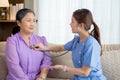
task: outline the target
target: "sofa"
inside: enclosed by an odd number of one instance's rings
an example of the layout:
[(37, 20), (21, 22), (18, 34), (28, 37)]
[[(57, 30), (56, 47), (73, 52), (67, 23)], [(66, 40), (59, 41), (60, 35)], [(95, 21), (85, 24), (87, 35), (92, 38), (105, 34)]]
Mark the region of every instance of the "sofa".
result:
[[(118, 44), (114, 45), (116, 44), (111, 45), (113, 44), (109, 45), (103, 45), (103, 55), (101, 57), (102, 65), (102, 69), (104, 74), (107, 78), (107, 80), (120, 80), (120, 57), (119, 59), (120, 55), (120, 45)], [(0, 42), (0, 80), (5, 80), (7, 73), (7, 69), (5, 61), (5, 50), (6, 42)], [(49, 72), (47, 80), (70, 80), (73, 76), (73, 74), (66, 72), (65, 72), (58, 70), (54, 70), (50, 72)], [(71, 57), (71, 52), (67, 52), (69, 53), (65, 55), (57, 58), (54, 58), (52, 59), (53, 65), (58, 64), (65, 65), (73, 67)], [(59, 52), (51, 52), (54, 53), (58, 53), (59, 55)]]

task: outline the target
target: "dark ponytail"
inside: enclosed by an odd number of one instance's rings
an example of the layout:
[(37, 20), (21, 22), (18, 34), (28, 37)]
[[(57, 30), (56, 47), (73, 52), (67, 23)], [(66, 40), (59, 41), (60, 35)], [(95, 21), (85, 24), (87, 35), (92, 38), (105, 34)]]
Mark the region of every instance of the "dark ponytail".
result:
[(94, 28), (91, 32), (90, 34), (97, 40), (101, 47), (101, 56), (102, 54), (102, 46), (100, 38), (100, 32), (98, 27), (96, 23), (93, 21)]

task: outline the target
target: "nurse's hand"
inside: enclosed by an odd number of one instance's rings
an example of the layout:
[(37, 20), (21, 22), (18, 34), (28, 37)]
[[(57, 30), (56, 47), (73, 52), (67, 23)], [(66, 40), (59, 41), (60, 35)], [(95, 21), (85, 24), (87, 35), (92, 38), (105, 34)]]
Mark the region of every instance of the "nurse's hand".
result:
[(54, 65), (56, 66), (52, 66), (48, 67), (51, 69), (55, 69), (62, 70), (66, 72), (67, 70), (66, 71), (67, 67), (68, 66), (58, 65)]
[(46, 50), (46, 45), (45, 47), (42, 43), (38, 43), (34, 45), (31, 47), (35, 50)]
[(54, 65), (56, 66), (51, 66), (48, 68), (53, 69), (63, 69), (65, 67), (62, 65)]

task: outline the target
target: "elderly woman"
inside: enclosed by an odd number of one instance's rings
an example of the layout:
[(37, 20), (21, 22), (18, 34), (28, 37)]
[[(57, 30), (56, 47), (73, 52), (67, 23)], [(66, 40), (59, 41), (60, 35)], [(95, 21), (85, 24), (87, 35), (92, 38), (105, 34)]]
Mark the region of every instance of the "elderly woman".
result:
[(6, 52), (6, 59), (8, 70), (8, 74), (6, 79), (9, 80), (45, 80), (46, 77), (49, 69), (48, 68), (51, 64), (51, 59), (48, 57), (43, 54), (48, 52), (37, 51), (30, 48), (30, 46), (31, 46), (37, 43), (44, 43), (42, 44), (47, 45), (47, 42), (44, 36), (41, 37), (34, 34), (33, 33), (35, 27), (36, 21), (34, 12), (31, 10), (26, 8), (18, 11), (16, 15), (16, 19), (17, 23), (20, 28), (20, 31), (7, 39)]

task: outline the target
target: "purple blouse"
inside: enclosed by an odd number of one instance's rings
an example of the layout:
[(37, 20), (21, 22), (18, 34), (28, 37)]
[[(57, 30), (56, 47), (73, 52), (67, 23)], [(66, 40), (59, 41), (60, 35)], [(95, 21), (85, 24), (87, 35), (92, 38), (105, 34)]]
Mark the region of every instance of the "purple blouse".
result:
[[(34, 50), (30, 48), (31, 47), (27, 45), (24, 40), (21, 36), (20, 33), (16, 33), (14, 36), (10, 37), (7, 39), (6, 52), (6, 59), (8, 70), (7, 80), (35, 80), (35, 79), (40, 72), (42, 68), (50, 66), (52, 63), (51, 64), (51, 59), (43, 54), (45, 53), (43, 52)], [(45, 37), (41, 37), (34, 34), (33, 33), (30, 37), (30, 44), (31, 46), (37, 43), (43, 43), (44, 45), (48, 45), (46, 40)], [(47, 51), (46, 53), (48, 53)]]

